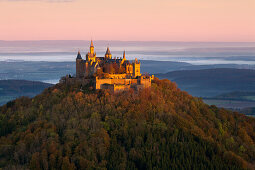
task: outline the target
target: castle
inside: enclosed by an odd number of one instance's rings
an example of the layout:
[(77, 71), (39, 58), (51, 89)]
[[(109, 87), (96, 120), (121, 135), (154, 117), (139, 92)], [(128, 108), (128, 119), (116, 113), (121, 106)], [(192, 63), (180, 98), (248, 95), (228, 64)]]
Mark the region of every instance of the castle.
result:
[(79, 82), (83, 84), (87, 84), (92, 82), (95, 89), (109, 89), (114, 92), (128, 89), (133, 88), (137, 90), (143, 88), (149, 88), (151, 85), (151, 81), (153, 78), (153, 76), (145, 75), (140, 74), (140, 68), (141, 64), (136, 57), (135, 61), (131, 62), (127, 60), (125, 54), (125, 50), (122, 58), (118, 57), (113, 58), (108, 46), (104, 57), (97, 57), (94, 48), (93, 41), (91, 41), (90, 50), (86, 55), (86, 60), (83, 59), (79, 51), (76, 58), (76, 76), (72, 77), (68, 76), (61, 79), (61, 82), (71, 83), (72, 82)]

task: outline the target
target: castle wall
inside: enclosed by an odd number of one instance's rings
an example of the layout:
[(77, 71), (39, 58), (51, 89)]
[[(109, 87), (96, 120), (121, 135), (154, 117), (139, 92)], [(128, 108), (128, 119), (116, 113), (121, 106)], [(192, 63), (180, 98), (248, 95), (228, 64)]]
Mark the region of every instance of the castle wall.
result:
[(109, 78), (116, 79), (123, 79), (127, 77), (127, 74), (109, 74)]
[(140, 83), (142, 85), (144, 85), (144, 88), (148, 88), (151, 87), (151, 83), (150, 79), (142, 79)]
[(101, 89), (104, 89), (109, 90), (113, 92), (120, 92), (121, 91), (130, 89), (130, 85), (116, 84), (102, 84), (101, 87)]
[(97, 77), (94, 83), (95, 85), (94, 84), (96, 90), (97, 89), (101, 89), (101, 85), (104, 84), (113, 84), (111, 80), (113, 79), (99, 79)]
[(60, 83), (71, 84), (75, 84), (80, 83), (78, 84), (86, 85), (90, 83), (93, 83), (93, 80), (91, 79), (79, 78), (66, 76), (66, 77), (61, 78)]
[(109, 90), (113, 92), (114, 92), (114, 84), (102, 84), (101, 87), (101, 89)]
[(106, 84), (122, 85), (128, 85), (137, 84), (138, 82), (138, 80), (136, 79), (100, 79), (96, 78), (95, 81), (95, 89), (101, 89), (101, 85)]
[(143, 85), (145, 89), (146, 88), (150, 88), (151, 86), (151, 77), (146, 77), (142, 76), (138, 78), (138, 83), (139, 85)]
[(138, 84), (138, 79), (131, 79), (131, 84)]
[(116, 92), (129, 89), (132, 87), (136, 89), (137, 90), (144, 88), (148, 88), (151, 87), (151, 78), (140, 77), (137, 79), (97, 79), (99, 78), (92, 79), (78, 78), (66, 76), (67, 77), (63, 77), (60, 81), (60, 83), (72, 84), (76, 84), (78, 83), (84, 85), (86, 85), (90, 83), (94, 84), (94, 88), (97, 89), (108, 89), (112, 91)]
[(125, 85), (115, 84), (114, 87), (114, 92), (117, 92), (130, 89), (130, 85)]

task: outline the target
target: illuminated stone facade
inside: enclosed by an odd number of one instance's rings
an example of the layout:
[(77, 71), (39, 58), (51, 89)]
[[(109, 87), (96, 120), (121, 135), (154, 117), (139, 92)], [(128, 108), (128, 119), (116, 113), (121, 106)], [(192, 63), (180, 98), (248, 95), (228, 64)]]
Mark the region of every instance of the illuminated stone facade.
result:
[(113, 58), (108, 46), (104, 57), (97, 57), (94, 48), (93, 42), (91, 40), (90, 51), (86, 55), (86, 60), (83, 59), (79, 51), (76, 60), (76, 77), (73, 78), (69, 77), (63, 78), (65, 79), (61, 81), (70, 82), (77, 81), (86, 84), (90, 79), (94, 85), (94, 89), (109, 89), (115, 92), (118, 91), (125, 90), (131, 88), (137, 89), (144, 88), (149, 88), (151, 85), (151, 81), (153, 78), (153, 76), (143, 75), (140, 73), (140, 69), (141, 63), (136, 59), (132, 62), (126, 60), (125, 52), (124, 50), (123, 57), (119, 58)]

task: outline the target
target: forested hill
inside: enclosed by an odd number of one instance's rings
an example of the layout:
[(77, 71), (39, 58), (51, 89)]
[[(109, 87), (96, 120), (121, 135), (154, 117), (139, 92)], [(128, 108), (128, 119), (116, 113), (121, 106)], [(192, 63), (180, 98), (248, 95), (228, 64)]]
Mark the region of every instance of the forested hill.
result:
[(32, 99), (23, 97), (0, 107), (0, 165), (3, 169), (66, 169), (70, 170), (75, 169), (181, 169), (254, 169), (255, 153), (255, 119), (204, 104), (201, 100), (179, 90), (174, 83), (167, 80), (160, 80), (156, 79), (151, 89), (145, 89), (138, 92), (126, 91), (116, 94), (112, 94), (107, 91), (93, 91), (91, 87), (57, 85), (46, 90), (41, 94)]

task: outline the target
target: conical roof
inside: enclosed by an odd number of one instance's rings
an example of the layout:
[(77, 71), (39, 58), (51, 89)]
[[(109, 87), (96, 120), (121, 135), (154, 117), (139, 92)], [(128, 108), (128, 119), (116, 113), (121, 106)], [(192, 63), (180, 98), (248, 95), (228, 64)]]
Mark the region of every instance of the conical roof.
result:
[(111, 54), (110, 49), (109, 51), (109, 47), (107, 47), (106, 55), (107, 54)]
[(82, 59), (80, 52), (81, 51), (78, 51), (77, 58), (78, 59)]

